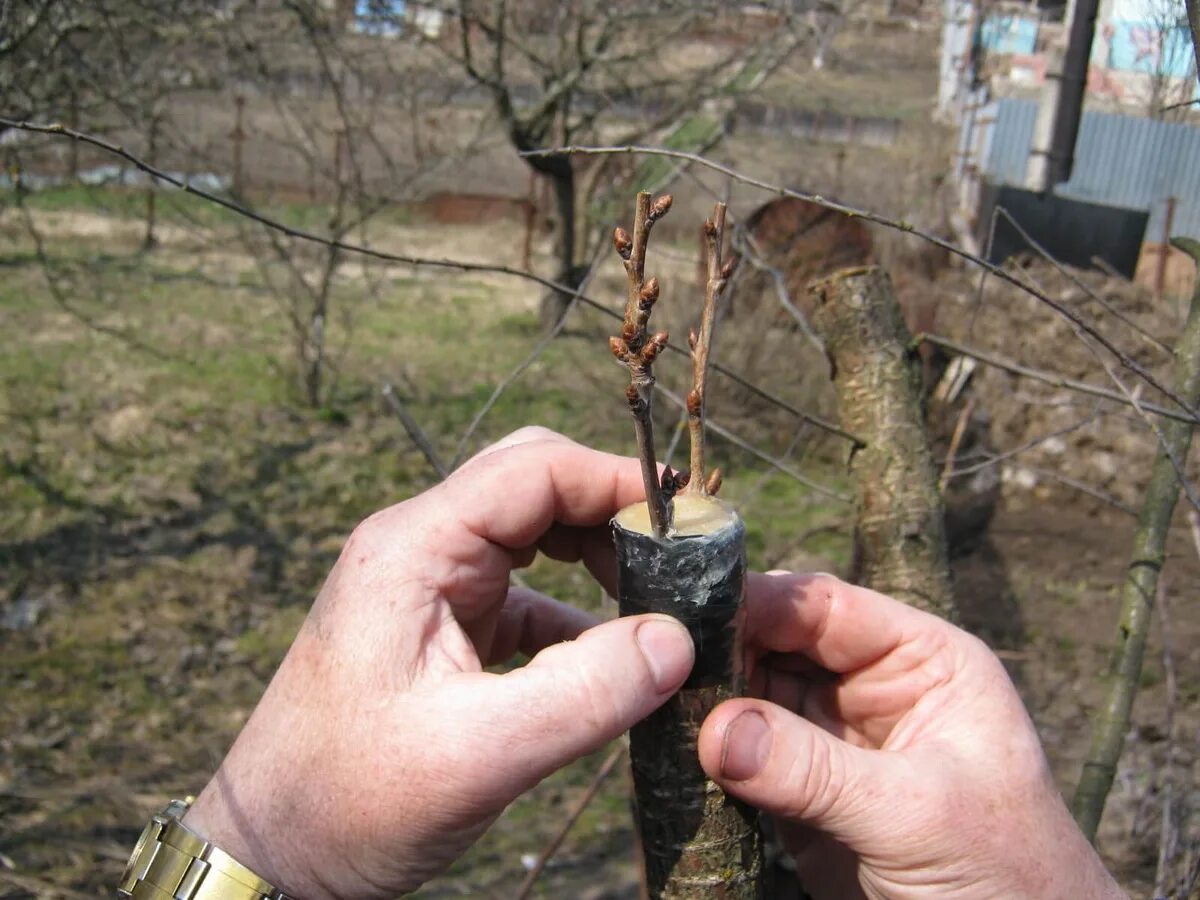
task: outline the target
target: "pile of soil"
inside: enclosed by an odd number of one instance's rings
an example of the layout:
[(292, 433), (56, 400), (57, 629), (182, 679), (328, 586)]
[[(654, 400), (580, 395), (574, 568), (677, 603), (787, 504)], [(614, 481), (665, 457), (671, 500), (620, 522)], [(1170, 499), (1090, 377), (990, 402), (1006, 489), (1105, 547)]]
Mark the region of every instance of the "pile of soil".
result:
[[(978, 365), (971, 378), (970, 393), (974, 396), (973, 423), (986, 428), (995, 453), (1014, 453), (1001, 463), (1005, 490), (1048, 493), (1074, 483), (1100, 492), (1128, 507), (1136, 508), (1144, 491), (1156, 449), (1156, 440), (1145, 420), (1129, 405), (1097, 398), (1016, 375), (988, 365)], [(1105, 364), (1139, 400), (1174, 408), (1174, 404), (1096, 343), (1077, 332), (1076, 326), (1042, 301), (995, 277), (986, 277), (981, 290), (978, 272), (946, 271), (932, 286), (931, 302), (935, 304), (931, 330), (966, 345), (1047, 373), (1121, 392), (1105, 369)], [(1169, 349), (1182, 327), (1188, 304), (1179, 298), (1157, 297), (1129, 282), (1100, 273), (1069, 269), (1061, 270), (1037, 260), (1021, 267), (1017, 274), (1087, 322), (1162, 383), (1172, 385), (1172, 360)], [(1200, 475), (1200, 468), (1193, 460), (1188, 469), (1193, 479)], [(958, 467), (982, 461), (960, 457)]]

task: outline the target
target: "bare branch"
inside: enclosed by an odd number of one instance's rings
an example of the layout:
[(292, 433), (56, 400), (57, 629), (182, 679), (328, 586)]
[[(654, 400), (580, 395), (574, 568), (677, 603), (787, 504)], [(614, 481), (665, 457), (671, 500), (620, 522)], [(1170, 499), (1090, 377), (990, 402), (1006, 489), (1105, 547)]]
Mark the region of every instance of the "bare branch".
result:
[(656, 536), (665, 538), (670, 528), (670, 509), (660, 484), (653, 442), (652, 402), (655, 380), (652, 373), (653, 362), (668, 342), (667, 332), (648, 333), (647, 325), (660, 291), (657, 278), (645, 279), (645, 256), (651, 231), (655, 222), (669, 211), (672, 201), (671, 195), (664, 195), (651, 203), (650, 193), (642, 191), (637, 196), (633, 237), (619, 227), (614, 232), (614, 248), (623, 262), (627, 277), (627, 296), (621, 335), (610, 338), (609, 346), (614, 356), (629, 369), (631, 381), (626, 395), (634, 420), (639, 458), (641, 462), (650, 521)]
[(525, 157), (576, 155), (649, 155), (686, 160), (724, 175), (736, 181), (785, 197), (806, 201), (840, 213), (913, 235), (987, 270), (991, 274), (1031, 295), (1086, 332), (1128, 369), (1176, 403), (1196, 422), (1200, 422), (1200, 412), (1173, 389), (1157, 378), (1070, 308), (1020, 279), (1009, 271), (910, 223), (827, 199), (823, 196), (785, 188), (748, 175), (694, 153), (663, 148), (630, 145), (626, 146), (567, 146), (522, 152)]
[[(37, 124), (0, 117), (0, 125), (30, 132), (61, 136), (88, 144), (125, 160), (138, 169), (182, 191), (217, 205), (266, 228), (295, 239), (384, 261), (413, 266), (468, 272), (500, 274), (533, 282), (570, 297), (575, 287), (510, 266), (394, 253), (339, 239), (328, 238), (276, 221), (232, 200), (196, 187), (153, 166), (128, 151), (101, 138), (57, 124)], [(713, 369), (766, 402), (801, 420), (859, 446), (863, 443), (857, 437), (824, 418), (804, 411), (718, 362), (712, 362)], [(606, 305), (581, 293), (578, 298), (579, 302), (613, 318), (623, 318)], [(687, 349), (668, 343), (665, 349), (691, 357)]]
[(624, 754), (626, 749), (624, 743), (618, 743), (608, 755), (557, 831), (540, 853), (517, 892), (515, 900), (525, 900), (531, 893), (542, 871), (561, 845), (572, 827), (586, 809)]
[(693, 371), (693, 387), (687, 398), (691, 455), (687, 491), (696, 494), (709, 493), (705, 464), (704, 443), (704, 431), (706, 396), (706, 379), (716, 315), (716, 304), (724, 289), (732, 270), (732, 266), (727, 268), (722, 259), (726, 212), (725, 203), (716, 203), (711, 219), (704, 222), (704, 232), (707, 268), (707, 279), (699, 332), (689, 333), (689, 344), (692, 353)]
[[(968, 346), (941, 336), (925, 332), (915, 336), (916, 343), (926, 342), (977, 360), (993, 367), (1055, 387), (1106, 399), (1125, 406), (1133, 406), (1128, 397), (1119, 392), (1077, 380), (1035, 369), (982, 350)], [(1155, 404), (1141, 403), (1142, 409), (1173, 420), (1183, 422), (1196, 422), (1194, 417)]]

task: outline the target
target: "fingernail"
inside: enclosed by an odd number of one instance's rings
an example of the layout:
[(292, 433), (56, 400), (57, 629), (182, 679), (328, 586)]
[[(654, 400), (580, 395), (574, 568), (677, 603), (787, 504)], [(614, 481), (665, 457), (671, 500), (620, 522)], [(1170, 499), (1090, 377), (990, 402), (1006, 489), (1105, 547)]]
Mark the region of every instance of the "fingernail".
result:
[(656, 690), (660, 693), (671, 691), (679, 687), (686, 678), (693, 662), (693, 650), (690, 636), (683, 625), (672, 619), (663, 617), (643, 622), (635, 631), (635, 639), (649, 667)]
[(753, 711), (746, 711), (737, 716), (725, 731), (721, 763), (721, 772), (724, 777), (736, 781), (745, 781), (756, 775), (765, 764), (771, 748), (772, 738), (770, 727), (762, 715)]

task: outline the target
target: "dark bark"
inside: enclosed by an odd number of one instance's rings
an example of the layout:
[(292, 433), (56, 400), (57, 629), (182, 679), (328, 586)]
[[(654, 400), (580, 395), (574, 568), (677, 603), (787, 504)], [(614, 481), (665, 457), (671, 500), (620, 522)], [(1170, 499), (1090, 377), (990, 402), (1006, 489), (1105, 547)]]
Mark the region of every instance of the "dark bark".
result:
[(920, 360), (885, 272), (877, 267), (844, 269), (810, 286), (813, 326), (824, 342), (838, 399), (841, 426), (866, 443), (851, 453), (849, 468), (856, 485), (855, 559), (851, 579), (945, 618), (955, 619), (955, 606), (947, 558), (943, 506), (925, 424)]
[[(1192, 437), (1192, 424), (1160, 418), (1160, 444), (1143, 501), (1126, 578), (1123, 585), (1121, 613), (1113, 656), (1108, 675), (1109, 689), (1107, 700), (1097, 715), (1093, 728), (1091, 747), (1071, 806), (1077, 822), (1089, 839), (1094, 841), (1121, 753), (1139, 683), (1159, 574), (1165, 561), (1167, 534), (1180, 489), (1179, 475), (1171, 458), (1181, 462), (1187, 459)], [(1174, 387), (1191, 406), (1200, 401), (1200, 282), (1198, 278), (1187, 321), (1175, 350)], [(1176, 244), (1200, 264), (1200, 242), (1177, 239)]]
[(735, 517), (731, 524), (711, 535), (660, 539), (613, 524), (619, 569), (619, 598), (621, 615), (655, 612), (673, 615), (688, 627), (696, 648), (696, 663), (684, 687), (661, 708), (630, 730), (631, 756), (648, 889), (650, 898), (756, 900), (762, 898), (762, 840), (756, 811), (723, 793), (703, 772), (697, 756), (697, 734), (706, 716), (716, 705), (738, 693), (738, 672), (733, 660), (734, 618), (742, 597), (744, 570), (744, 525)]
[[(551, 182), (554, 194), (557, 224), (556, 245), (557, 271), (555, 280), (573, 289), (579, 287), (587, 268), (575, 265), (576, 239), (576, 182), (573, 168), (569, 164), (564, 167), (556, 167), (552, 173), (545, 173)], [(548, 329), (557, 324), (570, 304), (571, 295), (560, 291), (550, 291), (542, 298), (541, 317), (542, 324)]]

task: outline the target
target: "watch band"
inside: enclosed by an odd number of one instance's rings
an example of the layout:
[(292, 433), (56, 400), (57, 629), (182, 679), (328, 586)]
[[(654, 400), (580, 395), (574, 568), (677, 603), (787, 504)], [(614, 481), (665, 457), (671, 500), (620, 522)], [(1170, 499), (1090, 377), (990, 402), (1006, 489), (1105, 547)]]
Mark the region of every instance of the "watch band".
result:
[(186, 801), (174, 800), (151, 819), (131, 857), (117, 892), (119, 896), (145, 900), (292, 900), (288, 896), (214, 845), (188, 830), (180, 820), (192, 802), (189, 797)]

